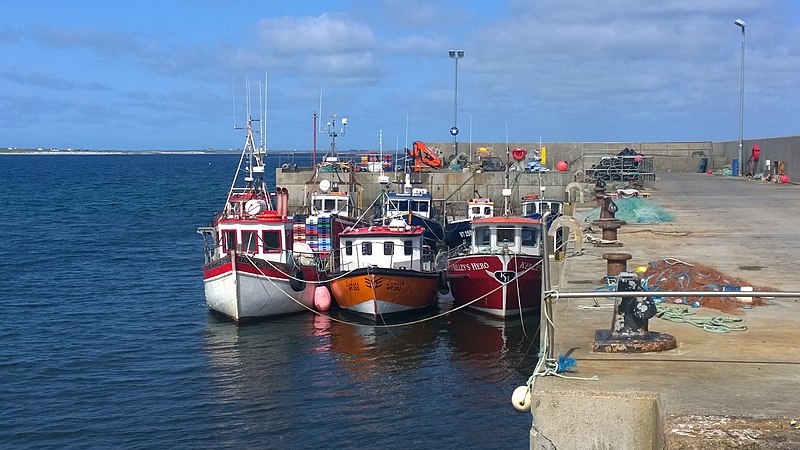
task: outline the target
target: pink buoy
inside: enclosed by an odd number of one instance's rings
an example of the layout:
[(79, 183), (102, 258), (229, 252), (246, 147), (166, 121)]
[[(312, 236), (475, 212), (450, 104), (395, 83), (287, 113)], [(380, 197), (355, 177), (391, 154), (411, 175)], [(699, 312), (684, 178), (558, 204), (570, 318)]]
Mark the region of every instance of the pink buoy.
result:
[(709, 175), (713, 174), (713, 171), (712, 170), (708, 170), (707, 172)]
[(790, 178), (786, 175), (782, 175), (780, 178), (781, 183), (788, 183), (789, 179)]
[(639, 162), (643, 159), (642, 156), (638, 155), (637, 156), (633, 158), (635, 162)]
[(559, 161), (556, 165), (557, 170), (562, 171), (566, 171), (568, 167), (568, 165), (565, 161), (561, 160), (563, 161)]
[(314, 303), (316, 308), (320, 311), (326, 311), (330, 308), (331, 304), (331, 300), (330, 293), (327, 287), (323, 286), (317, 286), (314, 293)]

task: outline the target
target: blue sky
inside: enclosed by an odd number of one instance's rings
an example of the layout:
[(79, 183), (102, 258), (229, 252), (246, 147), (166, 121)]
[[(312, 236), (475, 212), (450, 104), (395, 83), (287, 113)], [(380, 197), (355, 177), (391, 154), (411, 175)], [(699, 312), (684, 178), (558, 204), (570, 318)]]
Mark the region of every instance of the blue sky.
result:
[[(734, 20), (742, 17), (747, 23), (745, 75), (745, 138), (800, 135), (800, 1), (796, 0), (544, 0), (470, 1), (384, 0), (297, 1), (293, 0), (95, 1), (66, 2), (9, 0), (3, 3), (0, 33), (0, 147), (115, 149), (122, 150), (240, 148), (245, 136), (233, 129), (234, 105), (240, 126), (245, 118), (245, 78), (249, 78), (253, 108), (257, 111), (259, 83), (268, 72), (267, 145), (274, 149), (311, 149), (313, 137), (313, 112), (318, 110), (322, 88), (325, 120), (333, 112), (349, 118), (348, 133), (339, 140), (340, 148), (376, 149), (380, 129), (389, 150), (409, 140), (449, 141), (454, 118), (454, 61), (448, 57), (448, 49), (463, 49), (466, 55), (458, 63), (458, 141), (505, 141), (507, 128), (510, 141), (673, 141), (738, 139), (741, 33)], [(318, 148), (327, 148), (328, 136), (318, 136)]]

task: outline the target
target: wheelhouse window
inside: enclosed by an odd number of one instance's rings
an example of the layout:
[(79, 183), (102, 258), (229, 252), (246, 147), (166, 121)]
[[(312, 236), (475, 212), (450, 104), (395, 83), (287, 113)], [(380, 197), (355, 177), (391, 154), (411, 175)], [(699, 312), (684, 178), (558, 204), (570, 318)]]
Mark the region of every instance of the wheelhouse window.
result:
[(522, 240), (521, 244), (524, 246), (537, 246), (539, 239), (539, 229), (534, 227), (522, 227), (522, 233), (521, 231)]
[(485, 206), (484, 209), (484, 215), (487, 216), (491, 216), (491, 207), (487, 206)]
[(362, 254), (363, 255), (372, 255), (372, 242), (364, 242), (361, 244)]
[(392, 200), (390, 203), (390, 207), (392, 211), (408, 212), (409, 210), (409, 204), (408, 200)]
[(257, 231), (242, 230), (242, 241), (241, 250), (245, 252), (252, 253), (258, 253)]
[(404, 255), (412, 255), (413, 251), (413, 243), (411, 240), (407, 240), (403, 242), (404, 250)]
[(236, 249), (237, 241), (237, 236), (235, 230), (223, 230), (222, 233), (222, 237), (223, 251), (227, 252)]
[(487, 246), (491, 245), (490, 240), (491, 236), (490, 227), (481, 227), (475, 229), (474, 237), (476, 246)]
[(344, 242), (345, 248), (345, 254), (348, 255), (353, 255), (353, 243), (351, 240), (347, 240)]
[(313, 204), (313, 206), (314, 210), (319, 211), (323, 210), (322, 209), (323, 203), (321, 199), (314, 199)]
[(497, 233), (497, 244), (513, 244), (515, 237), (515, 230), (511, 228), (498, 228)]
[(281, 251), (280, 232), (278, 231), (262, 231), (263, 253), (273, 253)]
[(384, 241), (384, 255), (393, 255), (394, 253), (394, 242), (390, 241), (386, 241), (385, 243)]
[(558, 203), (553, 203), (551, 206), (551, 212), (553, 215), (557, 215), (560, 213), (560, 209), (561, 205)]
[(412, 209), (413, 207), (412, 211), (416, 212), (425, 213), (429, 211), (429, 203), (426, 201), (412, 201), (411, 203)]
[(324, 204), (324, 210), (327, 211), (335, 211), (336, 209), (336, 200), (334, 199), (325, 199)]

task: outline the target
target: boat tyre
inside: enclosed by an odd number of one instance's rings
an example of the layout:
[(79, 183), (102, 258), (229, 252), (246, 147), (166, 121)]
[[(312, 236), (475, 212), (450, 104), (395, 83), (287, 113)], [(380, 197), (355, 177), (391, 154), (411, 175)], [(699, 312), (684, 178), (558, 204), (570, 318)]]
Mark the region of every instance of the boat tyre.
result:
[(443, 295), (446, 295), (450, 293), (450, 289), (448, 284), (446, 272), (442, 271), (439, 276), (439, 293)]
[(294, 266), (290, 272), (290, 276), (289, 283), (291, 288), (296, 292), (300, 292), (304, 290), (306, 286), (304, 274), (300, 267)]

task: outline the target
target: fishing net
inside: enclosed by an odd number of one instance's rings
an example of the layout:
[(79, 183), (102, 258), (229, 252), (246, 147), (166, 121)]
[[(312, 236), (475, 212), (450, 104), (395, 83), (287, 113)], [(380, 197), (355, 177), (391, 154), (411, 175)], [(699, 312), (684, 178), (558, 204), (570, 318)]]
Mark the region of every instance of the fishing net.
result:
[[(766, 304), (762, 298), (752, 297), (740, 299), (745, 294), (739, 290), (744, 286), (754, 286), (749, 282), (743, 279), (729, 276), (710, 267), (699, 264), (686, 262), (670, 258), (666, 258), (648, 263), (647, 269), (641, 276), (643, 289), (649, 291), (731, 291), (731, 297), (691, 297), (662, 299), (671, 303), (677, 302), (698, 307), (706, 307), (729, 313), (740, 312), (743, 307), (762, 306)], [(752, 287), (757, 291), (773, 291), (774, 289), (763, 287)]]
[[(614, 214), (617, 219), (626, 221), (628, 223), (651, 223), (672, 222), (674, 219), (672, 215), (652, 201), (639, 197), (613, 199), (619, 210)], [(600, 208), (594, 208), (586, 216), (585, 221), (590, 221), (599, 219), (600, 215)]]

